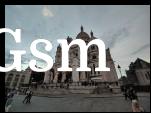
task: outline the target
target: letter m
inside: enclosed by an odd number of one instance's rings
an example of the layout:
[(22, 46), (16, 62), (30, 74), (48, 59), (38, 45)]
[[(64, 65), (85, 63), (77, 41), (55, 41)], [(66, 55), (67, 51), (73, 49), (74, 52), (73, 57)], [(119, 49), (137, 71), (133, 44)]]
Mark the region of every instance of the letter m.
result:
[(78, 39), (74, 40), (68, 45), (67, 41), (65, 40), (67, 39), (59, 39), (57, 40), (62, 46), (62, 67), (58, 68), (58, 71), (72, 71), (72, 68), (69, 68), (69, 53), (68, 53), (71, 46), (76, 44), (77, 45), (80, 47), (80, 67), (75, 70), (80, 71), (91, 71), (91, 68), (87, 67), (87, 55), (88, 57), (87, 53), (89, 46), (93, 45), (94, 44), (98, 46), (99, 54), (99, 64), (97, 68), (95, 68), (95, 71), (110, 71), (110, 68), (107, 68), (106, 65), (106, 52), (105, 45), (103, 41), (99, 39), (95, 39), (89, 42), (87, 46), (85, 42), (86, 41), (81, 40), (83, 39)]

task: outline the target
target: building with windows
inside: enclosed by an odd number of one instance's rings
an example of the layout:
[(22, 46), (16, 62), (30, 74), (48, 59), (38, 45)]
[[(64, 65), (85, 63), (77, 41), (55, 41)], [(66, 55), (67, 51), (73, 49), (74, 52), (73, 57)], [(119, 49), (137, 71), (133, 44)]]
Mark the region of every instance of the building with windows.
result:
[(133, 84), (141, 86), (149, 86), (150, 84), (150, 63), (147, 62), (139, 58), (137, 58), (135, 62), (131, 62), (131, 64), (129, 66), (129, 70), (126, 70), (127, 78), (127, 80), (129, 84)]
[(19, 72), (15, 70), (15, 69), (6, 73), (5, 78), (5, 87), (10, 88), (17, 88), (24, 84), (29, 84), (31, 74), (31, 70), (32, 69), (28, 68), (24, 71)]
[[(93, 81), (106, 82), (112, 83), (113, 82), (117, 82), (118, 80), (118, 79), (114, 63), (110, 53), (110, 48), (106, 49), (106, 64), (110, 69), (110, 71), (106, 71), (102, 72), (98, 71), (95, 71), (95, 68), (98, 67), (98, 59), (99, 61), (98, 54), (98, 47), (95, 45), (91, 45), (88, 49), (88, 67), (92, 68), (91, 69), (91, 71), (83, 71), (85, 72), (76, 71), (76, 67), (77, 69), (80, 65), (80, 49), (78, 45), (74, 45), (70, 47), (69, 54), (69, 67), (70, 67), (74, 70), (71, 72), (61, 72), (57, 71), (57, 68), (61, 67), (62, 57), (62, 52), (61, 47), (62, 46), (58, 45), (55, 58), (55, 62), (53, 68), (45, 73), (44, 82), (45, 83), (49, 83), (54, 82), (52, 83), (69, 82), (89, 82)], [(79, 34), (77, 35), (76, 39), (80, 39), (84, 40), (87, 45), (91, 40), (96, 39), (97, 39), (94, 35), (92, 31), (90, 32), (90, 36), (85, 32), (83, 26), (81, 26), (81, 30)], [(68, 36), (67, 39), (68, 44), (73, 40), (72, 38)]]

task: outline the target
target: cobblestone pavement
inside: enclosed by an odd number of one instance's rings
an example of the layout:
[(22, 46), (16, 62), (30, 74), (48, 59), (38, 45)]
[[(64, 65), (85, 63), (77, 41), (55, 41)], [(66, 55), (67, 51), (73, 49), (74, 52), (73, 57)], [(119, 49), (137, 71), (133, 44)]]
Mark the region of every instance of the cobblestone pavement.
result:
[[(104, 112), (122, 112), (120, 111), (130, 112), (131, 110), (131, 102), (129, 101), (125, 101), (123, 96), (118, 95), (114, 96), (113, 95), (109, 96), (104, 96), (88, 95), (84, 95), (76, 94), (74, 95), (61, 96), (41, 97), (33, 96), (32, 101), (31, 99), (31, 104), (23, 104), (22, 101), (24, 98), (24, 96), (23, 95), (15, 96), (14, 101), (12, 107), (13, 112), (53, 112), (99, 112), (97, 111)], [(141, 104), (144, 108), (146, 111), (150, 111), (150, 94), (146, 94), (148, 95), (140, 95), (139, 98)]]

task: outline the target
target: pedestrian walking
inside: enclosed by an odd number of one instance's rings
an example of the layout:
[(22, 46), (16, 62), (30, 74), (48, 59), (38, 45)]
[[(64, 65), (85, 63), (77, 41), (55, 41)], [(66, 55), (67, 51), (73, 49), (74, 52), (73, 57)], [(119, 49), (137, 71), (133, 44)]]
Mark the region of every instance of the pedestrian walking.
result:
[(5, 112), (10, 112), (12, 107), (13, 99), (14, 93), (15, 92), (12, 91), (8, 92), (6, 99), (7, 98), (6, 100), (5, 107)]
[(30, 92), (27, 99), (26, 104), (29, 103), (31, 103), (31, 100), (33, 93), (31, 90)]
[(25, 102), (25, 100), (27, 104), (27, 101), (30, 96), (30, 90), (27, 90), (26, 95), (26, 96), (23, 101), (24, 104)]
[(67, 89), (69, 89), (69, 83), (67, 83)]
[(125, 86), (124, 90), (124, 94), (123, 94), (125, 98), (126, 101), (128, 97), (128, 90)]
[(138, 101), (139, 100), (132, 100), (132, 112), (145, 112), (143, 108), (144, 107), (141, 107)]
[(138, 100), (138, 99), (137, 95), (136, 90), (135, 91), (133, 87), (132, 86), (129, 90), (129, 97), (131, 101), (134, 100)]

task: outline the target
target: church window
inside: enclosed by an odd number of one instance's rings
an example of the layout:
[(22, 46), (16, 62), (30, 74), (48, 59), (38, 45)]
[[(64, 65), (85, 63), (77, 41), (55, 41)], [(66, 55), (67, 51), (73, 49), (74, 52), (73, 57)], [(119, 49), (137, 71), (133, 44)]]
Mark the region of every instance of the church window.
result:
[(96, 59), (96, 58), (95, 54), (92, 58), (92, 59)]
[(21, 82), (24, 82), (25, 76), (26, 75), (22, 75)]
[(13, 87), (16, 87), (17, 86), (17, 82), (13, 82)]
[(7, 81), (11, 81), (13, 77), (13, 74), (9, 74), (7, 80)]
[(78, 56), (77, 52), (76, 55), (77, 56)]
[(150, 77), (148, 71), (145, 75), (146, 79), (149, 80), (150, 80)]
[(91, 48), (93, 51), (95, 48), (94, 44)]
[(15, 78), (16, 83), (19, 79), (18, 77), (15, 77)]
[(149, 78), (150, 80), (150, 72), (147, 72)]

